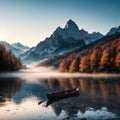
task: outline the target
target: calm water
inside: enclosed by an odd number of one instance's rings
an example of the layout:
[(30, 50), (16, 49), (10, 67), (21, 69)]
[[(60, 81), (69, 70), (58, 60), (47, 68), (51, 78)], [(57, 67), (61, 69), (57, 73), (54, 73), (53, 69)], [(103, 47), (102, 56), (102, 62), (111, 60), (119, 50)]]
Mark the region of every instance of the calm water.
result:
[[(87, 77), (66, 77), (65, 78), (60, 76), (58, 77), (50, 77), (46, 78), (42, 77), (37, 73), (38, 76), (34, 75), (35, 76), (31, 77), (31, 73), (23, 73), (21, 74), (12, 73), (8, 74), (5, 74), (0, 77), (0, 120), (55, 120), (79, 120), (85, 118), (89, 120), (95, 119), (104, 120), (112, 118), (116, 119), (120, 119), (120, 77)], [(46, 93), (50, 93), (54, 91), (59, 91), (74, 88), (79, 85), (80, 91), (80, 95), (69, 98), (63, 99), (50, 104), (48, 104), (46, 96)], [(42, 104), (38, 105), (39, 100), (46, 100)], [(41, 73), (43, 76), (45, 75)], [(12, 76), (9, 75), (11, 74)]]

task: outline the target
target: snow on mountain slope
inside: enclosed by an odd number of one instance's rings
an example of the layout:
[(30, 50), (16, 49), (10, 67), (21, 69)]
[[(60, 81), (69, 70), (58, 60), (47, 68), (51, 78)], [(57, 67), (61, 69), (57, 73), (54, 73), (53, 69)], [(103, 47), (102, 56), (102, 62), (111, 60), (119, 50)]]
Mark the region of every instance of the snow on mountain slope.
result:
[(17, 57), (21, 54), (22, 54), (30, 49), (29, 47), (25, 46), (21, 45), (23, 44), (18, 43), (10, 44), (4, 41), (0, 41), (0, 44), (5, 46), (7, 50), (11, 50), (15, 55)]
[(21, 49), (27, 50), (30, 49), (28, 46), (25, 46), (18, 42), (17, 43), (13, 43), (12, 46), (16, 48)]
[(110, 31), (105, 35), (108, 35), (106, 36), (111, 35), (117, 32), (120, 32), (120, 26), (116, 27), (114, 27), (110, 29)]
[(96, 40), (102, 37), (103, 37), (103, 35), (99, 33), (95, 33), (90, 34), (86, 31), (82, 29), (80, 31), (79, 29), (75, 22), (71, 20), (69, 20), (65, 26), (64, 28), (58, 27), (49, 38), (47, 38), (43, 41), (39, 43), (38, 44), (31, 52), (31, 50), (27, 52), (28, 53), (22, 55), (21, 58), (24, 61), (31, 60), (31, 62), (34, 61), (38, 61), (46, 58), (51, 57), (58, 54), (70, 51), (70, 50), (75, 49), (79, 47), (85, 46), (87, 44), (91, 43), (91, 42)]

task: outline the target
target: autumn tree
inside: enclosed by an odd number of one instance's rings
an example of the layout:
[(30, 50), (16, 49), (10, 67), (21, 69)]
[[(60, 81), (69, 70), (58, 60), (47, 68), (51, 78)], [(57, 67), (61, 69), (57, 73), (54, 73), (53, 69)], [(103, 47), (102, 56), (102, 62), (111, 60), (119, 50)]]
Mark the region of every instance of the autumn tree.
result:
[(108, 69), (109, 56), (109, 49), (108, 49), (104, 51), (103, 52), (102, 57), (101, 57), (99, 70), (102, 71), (108, 71), (107, 67)]
[(120, 72), (120, 45), (119, 45), (116, 50), (115, 65), (115, 66), (118, 72)]
[(90, 61), (89, 56), (85, 56), (81, 58), (79, 69), (80, 72), (90, 72)]
[(93, 50), (90, 56), (90, 71), (93, 72), (97, 72), (98, 70), (100, 60), (101, 56), (101, 49), (99, 48), (97, 48)]
[(80, 61), (79, 58), (75, 58), (71, 63), (69, 69), (70, 72), (78, 72), (79, 70), (79, 65)]
[(108, 68), (108, 72), (109, 72), (113, 71), (114, 73), (115, 69), (115, 64), (116, 50), (116, 46), (111, 46), (109, 54)]
[(66, 60), (62, 60), (60, 63), (58, 68), (60, 72), (63, 72), (68, 71), (68, 64)]
[(23, 68), (23, 66), (20, 61), (20, 60), (16, 58), (14, 54), (10, 51), (7, 51), (5, 47), (2, 45), (0, 45), (0, 71), (10, 71), (17, 70), (21, 68)]

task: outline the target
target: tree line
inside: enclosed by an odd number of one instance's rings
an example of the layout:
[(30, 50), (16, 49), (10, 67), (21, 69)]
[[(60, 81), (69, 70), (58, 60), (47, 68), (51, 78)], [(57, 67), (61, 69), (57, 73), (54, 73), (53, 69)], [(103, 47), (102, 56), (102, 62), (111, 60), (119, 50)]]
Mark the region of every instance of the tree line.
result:
[(113, 40), (109, 41), (106, 43), (98, 44), (96, 45), (92, 48), (84, 50), (79, 53), (69, 55), (68, 57), (63, 59), (59, 62), (58, 67), (59, 71), (64, 72), (70, 72), (93, 73), (99, 72), (116, 73), (116, 72), (119, 73), (120, 71), (120, 37)]
[(0, 71), (14, 71), (22, 68), (26, 66), (23, 66), (18, 58), (16, 58), (16, 57), (12, 52), (7, 50), (3, 45), (0, 45)]

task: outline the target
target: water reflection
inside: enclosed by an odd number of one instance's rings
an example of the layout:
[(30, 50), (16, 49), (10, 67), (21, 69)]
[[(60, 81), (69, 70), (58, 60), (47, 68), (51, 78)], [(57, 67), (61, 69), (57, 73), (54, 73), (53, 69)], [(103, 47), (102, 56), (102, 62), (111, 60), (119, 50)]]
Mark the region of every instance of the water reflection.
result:
[[(56, 115), (56, 116), (60, 116), (62, 114), (63, 110), (68, 117), (78, 116), (80, 112), (81, 114), (85, 114), (87, 110), (92, 108), (92, 111), (100, 110), (102, 107), (106, 107), (108, 111), (118, 115), (119, 117), (120, 113), (120, 86), (120, 78), (115, 77), (115, 78), (66, 78), (58, 78), (30, 79), (32, 80), (17, 78), (10, 78), (4, 77), (6, 78), (0, 78), (0, 97), (1, 95), (0, 102), (0, 107), (8, 105), (5, 103), (8, 101), (12, 101), (16, 104), (22, 104), (22, 101), (23, 103), (25, 99), (30, 99), (28, 98), (34, 97), (39, 100), (40, 99), (47, 100), (46, 95), (47, 92), (59, 91), (63, 90), (70, 89), (77, 87), (79, 87), (80, 91), (80, 95), (69, 98), (56, 101), (49, 105), (47, 109), (51, 107)], [(38, 115), (39, 113), (41, 111), (38, 111)]]
[(23, 81), (19, 78), (18, 77), (16, 81), (16, 78), (0, 78), (0, 105), (4, 105), (2, 104), (5, 103), (5, 102), (10, 100), (13, 99), (13, 98), (17, 91), (19, 91)]
[[(0, 103), (6, 102), (7, 101), (11, 101), (11, 100), (15, 102), (17, 104), (21, 103), (25, 98), (30, 98), (28, 97), (34, 96), (39, 98), (43, 98), (43, 100), (46, 96), (47, 91), (48, 93), (48, 88), (44, 88), (43, 86), (38, 83), (34, 82), (29, 82), (23, 79), (19, 78), (0, 78), (0, 95), (2, 99), (1, 98)], [(4, 99), (6, 100), (1, 100)]]
[(103, 79), (103, 78), (98, 79), (88, 78), (77, 78), (73, 79), (73, 78), (68, 79), (64, 78), (59, 78), (61, 79), (46, 79), (45, 82), (41, 80), (39, 80), (41, 84), (41, 81), (43, 85), (47, 85), (48, 87), (54, 91), (59, 91), (74, 88), (77, 86), (80, 88), (80, 95), (76, 97), (71, 98), (59, 101), (51, 105), (56, 113), (58, 114), (58, 111), (55, 110), (58, 108), (59, 112), (63, 110), (70, 115), (72, 115), (72, 113), (76, 113), (75, 114), (80, 110), (83, 114), (87, 108), (90, 107), (95, 108), (93, 109), (97, 110), (101, 108), (101, 106), (106, 106), (108, 109), (110, 111), (117, 114), (120, 114), (120, 93), (119, 95), (120, 89), (120, 79), (118, 78), (110, 79), (112, 78), (106, 79), (108, 78)]

